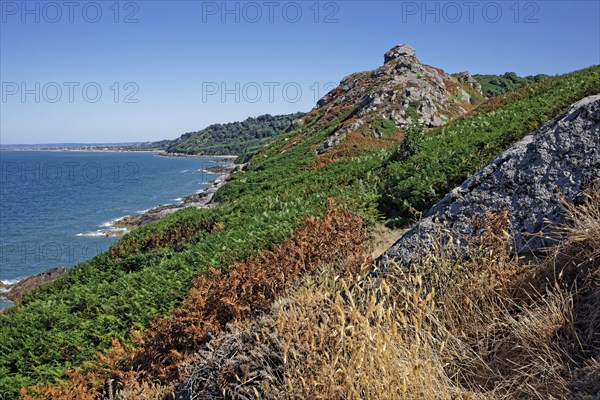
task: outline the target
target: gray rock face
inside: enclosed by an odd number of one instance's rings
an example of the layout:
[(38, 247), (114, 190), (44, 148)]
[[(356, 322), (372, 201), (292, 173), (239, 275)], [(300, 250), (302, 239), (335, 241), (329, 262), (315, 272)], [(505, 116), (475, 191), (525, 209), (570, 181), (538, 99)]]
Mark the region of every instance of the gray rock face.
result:
[[(573, 202), (586, 184), (600, 177), (600, 95), (594, 95), (575, 103), (563, 114), (527, 136), (447, 195), (429, 211), (421, 223), (409, 231), (381, 256), (380, 261), (384, 266), (392, 260), (400, 264), (407, 264), (418, 259), (432, 249), (434, 235), (441, 235), (443, 241), (471, 235), (473, 229), (470, 220), (485, 211), (508, 211), (515, 249), (518, 253), (535, 253), (557, 242), (553, 233), (554, 227), (563, 220), (562, 201)], [(463, 241), (458, 239), (458, 251), (468, 252), (468, 245)]]

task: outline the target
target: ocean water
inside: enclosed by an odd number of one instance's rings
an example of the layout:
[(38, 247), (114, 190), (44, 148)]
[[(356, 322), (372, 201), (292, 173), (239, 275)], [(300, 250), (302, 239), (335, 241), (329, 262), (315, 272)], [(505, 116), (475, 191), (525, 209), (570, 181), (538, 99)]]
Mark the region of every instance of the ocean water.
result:
[[(21, 151), (17, 152), (0, 152), (0, 280), (6, 285), (56, 266), (70, 267), (108, 249), (118, 237), (107, 237), (100, 232), (110, 229), (110, 222), (122, 216), (136, 214), (160, 204), (178, 203), (180, 197), (199, 191), (219, 175), (209, 173), (203, 170), (218, 163), (217, 158), (182, 158), (162, 157), (152, 153), (132, 152), (64, 152)], [(11, 305), (2, 295), (0, 287), (0, 309)]]

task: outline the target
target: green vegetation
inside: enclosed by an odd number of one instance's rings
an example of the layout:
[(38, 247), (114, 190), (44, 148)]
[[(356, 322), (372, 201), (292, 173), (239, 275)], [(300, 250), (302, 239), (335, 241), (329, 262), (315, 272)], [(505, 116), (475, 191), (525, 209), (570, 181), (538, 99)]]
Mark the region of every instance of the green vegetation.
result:
[(509, 92), (513, 92), (529, 84), (542, 82), (550, 77), (548, 75), (540, 74), (533, 76), (519, 77), (513, 72), (507, 72), (502, 75), (473, 75), (474, 78), (481, 84), (482, 88), (481, 90), (484, 96), (489, 97), (495, 97)]
[(268, 114), (238, 122), (211, 125), (199, 131), (186, 133), (179, 138), (172, 141), (167, 148), (167, 152), (174, 153), (216, 155), (239, 155), (243, 153), (252, 153), (289, 128), (294, 120), (302, 117), (303, 113), (272, 116)]
[[(450, 190), (461, 183), (480, 168), (513, 143), (556, 115), (567, 105), (585, 96), (600, 93), (600, 67), (596, 66), (570, 74), (550, 79), (538, 84), (528, 86), (518, 92), (496, 102), (492, 101), (482, 106), (480, 111), (431, 132), (420, 141), (414, 155), (402, 162), (393, 162), (388, 165), (390, 180), (386, 182), (380, 203), (381, 209), (387, 216), (392, 216), (395, 223), (402, 225), (419, 216), (421, 212), (429, 208)], [(399, 157), (393, 154), (392, 159)]]
[(244, 171), (236, 172), (215, 198), (222, 202), (221, 206), (210, 209), (184, 209), (158, 222), (135, 230), (116, 243), (108, 252), (76, 266), (71, 273), (23, 298), (19, 305), (0, 316), (0, 392), (10, 399), (16, 398), (20, 387), (61, 380), (70, 368), (86, 368), (97, 352), (109, 350), (112, 338), (119, 338), (126, 344), (132, 344), (131, 330), (137, 327), (147, 327), (156, 316), (166, 315), (184, 298), (194, 276), (206, 274), (210, 267), (225, 269), (234, 262), (243, 260), (282, 241), (301, 226), (304, 216), (322, 216), (329, 196), (335, 198), (340, 207), (351, 211), (371, 223), (391, 218), (393, 223), (405, 223), (427, 209), (444, 194), (522, 136), (556, 115), (571, 103), (583, 97), (600, 92), (600, 66), (594, 67), (550, 79), (505, 97), (493, 99), (476, 112), (422, 136), (416, 131), (406, 133), (410, 141), (394, 149), (384, 149), (351, 158), (342, 159), (319, 168), (314, 149), (353, 112), (349, 108), (329, 122), (318, 124), (318, 114), (295, 130), (283, 134), (257, 152)]
[(412, 101), (408, 106), (406, 109), (407, 116), (408, 115), (411, 119), (413, 123), (413, 124), (417, 122), (419, 118), (419, 116), (417, 108), (419, 106), (419, 102), (415, 101)]
[(387, 137), (393, 134), (397, 131), (397, 128), (392, 120), (380, 118), (372, 122), (372, 128), (376, 133), (382, 137)]

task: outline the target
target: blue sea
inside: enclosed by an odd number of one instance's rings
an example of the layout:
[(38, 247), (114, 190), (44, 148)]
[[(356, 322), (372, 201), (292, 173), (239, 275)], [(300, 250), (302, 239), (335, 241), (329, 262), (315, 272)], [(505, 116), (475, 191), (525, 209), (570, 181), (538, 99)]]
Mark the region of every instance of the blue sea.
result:
[[(198, 191), (208, 186), (218, 175), (203, 170), (218, 163), (218, 158), (186, 158), (164, 157), (149, 152), (2, 151), (0, 155), (0, 279), (5, 284), (12, 284), (24, 278), (58, 266), (70, 267), (99, 253), (107, 250), (118, 237), (107, 237), (101, 233), (110, 229), (110, 222), (125, 215), (132, 215), (161, 204), (173, 204), (179, 202), (181, 197)], [(0, 310), (12, 304), (2, 296), (0, 288)]]

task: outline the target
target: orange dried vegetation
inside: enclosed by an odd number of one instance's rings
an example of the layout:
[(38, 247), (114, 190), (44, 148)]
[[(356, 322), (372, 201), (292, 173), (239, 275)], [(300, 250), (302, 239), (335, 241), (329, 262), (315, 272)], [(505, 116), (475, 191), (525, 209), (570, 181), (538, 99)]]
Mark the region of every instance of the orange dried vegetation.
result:
[(371, 132), (364, 133), (360, 131), (354, 131), (347, 134), (346, 138), (342, 140), (340, 144), (317, 157), (314, 164), (315, 169), (318, 169), (337, 160), (352, 157), (358, 156), (367, 152), (371, 152), (390, 147), (400, 142), (404, 139), (404, 133), (399, 130), (394, 134), (384, 138), (379, 138), (372, 136)]
[[(183, 303), (174, 309), (172, 314), (153, 323), (149, 330), (135, 334), (137, 347), (135, 351), (124, 349), (117, 340), (113, 340), (113, 348), (108, 355), (99, 355), (92, 370), (84, 373), (71, 372), (67, 384), (32, 388), (33, 396), (23, 390), (23, 399), (61, 399), (65, 400), (101, 398), (123, 389), (144, 387), (164, 391), (180, 380), (179, 367), (191, 358), (197, 348), (225, 329), (227, 323), (251, 317), (269, 308), (273, 301), (284, 294), (299, 281), (303, 274), (312, 272), (320, 265), (342, 261), (345, 269), (363, 264), (366, 233), (362, 220), (346, 211), (340, 211), (330, 198), (326, 212), (322, 218), (306, 218), (302, 229), (270, 251), (262, 251), (243, 262), (233, 264), (228, 271), (211, 270), (210, 276), (200, 276), (194, 279), (192, 287)], [(351, 271), (338, 271), (342, 275)]]
[(310, 272), (319, 265), (359, 255), (366, 234), (361, 219), (346, 212), (339, 211), (333, 201), (329, 201), (327, 213), (320, 219), (307, 218), (302, 229), (271, 251), (263, 251), (243, 262), (232, 265), (228, 273), (213, 270), (210, 277), (200, 276), (196, 278), (186, 300), (168, 317), (155, 322), (146, 339), (140, 343), (140, 348), (123, 369), (136, 371), (143, 378), (168, 382), (179, 379), (177, 366), (191, 356), (196, 348), (204, 343), (213, 335), (224, 329), (227, 323), (248, 317), (259, 311), (267, 309), (274, 300), (297, 282), (303, 273)]

